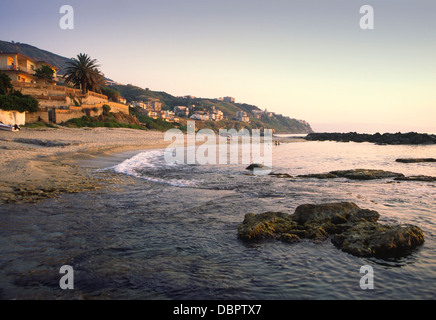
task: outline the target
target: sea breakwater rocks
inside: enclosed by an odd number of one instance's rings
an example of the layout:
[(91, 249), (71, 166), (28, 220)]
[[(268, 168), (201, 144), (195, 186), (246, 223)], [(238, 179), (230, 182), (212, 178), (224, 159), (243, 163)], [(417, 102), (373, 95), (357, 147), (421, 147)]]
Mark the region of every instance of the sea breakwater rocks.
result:
[(297, 242), (303, 239), (309, 239), (316, 242), (325, 241), (330, 237), (333, 244), (343, 251), (361, 257), (375, 257), (382, 258), (403, 256), (424, 243), (424, 235), (421, 229), (415, 226), (409, 225), (387, 226), (377, 222), (380, 216), (378, 212), (372, 210), (362, 209), (355, 204), (350, 202), (330, 203), (317, 205), (307, 204), (299, 206), (293, 215), (277, 212), (270, 212), (259, 214), (247, 214), (243, 222), (238, 228), (238, 235), (240, 239), (248, 241), (270, 239), (280, 240), (286, 242)]
[(400, 181), (415, 181), (432, 182), (436, 182), (436, 177), (421, 175), (417, 176), (403, 177), (396, 178), (393, 180)]
[(396, 162), (405, 163), (415, 163), (432, 162), (436, 162), (436, 159), (432, 158), (405, 158), (403, 159), (396, 159)]
[(436, 144), (436, 135), (426, 134), (422, 134), (414, 132), (406, 133), (388, 133), (382, 134), (378, 133), (374, 134), (359, 134), (355, 132), (349, 133), (311, 133), (307, 135), (305, 139), (311, 141), (327, 141), (350, 142), (369, 142), (378, 144), (399, 145), (409, 144), (413, 145), (428, 144)]
[(289, 173), (269, 173), (270, 176), (273, 176), (277, 178), (293, 178), (293, 176), (288, 174)]
[(346, 178), (354, 180), (372, 180), (376, 179), (397, 178), (401, 178), (405, 176), (400, 173), (391, 172), (382, 170), (362, 169), (355, 169), (351, 170), (344, 170), (332, 171), (328, 173), (317, 174), (301, 175), (297, 177), (304, 178), (310, 178), (327, 179), (342, 178)]

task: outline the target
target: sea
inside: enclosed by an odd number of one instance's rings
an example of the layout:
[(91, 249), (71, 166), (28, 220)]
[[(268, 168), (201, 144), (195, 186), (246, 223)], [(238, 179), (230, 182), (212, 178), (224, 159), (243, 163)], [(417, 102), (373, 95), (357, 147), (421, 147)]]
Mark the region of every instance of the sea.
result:
[[(80, 162), (94, 176), (108, 182), (102, 189), (76, 194), (66, 194), (34, 204), (0, 205), (0, 299), (99, 299), (170, 300), (358, 300), (436, 299), (436, 182), (401, 182), (390, 179), (363, 181), (340, 179), (325, 180), (294, 178), (279, 178), (267, 175), (254, 175), (246, 170), (246, 164), (167, 164), (164, 150), (139, 150)], [(238, 238), (237, 229), (247, 213), (282, 212), (293, 214), (298, 205), (352, 201), (362, 208), (379, 211), (380, 222), (388, 224), (411, 224), (421, 227), (425, 236), (425, 244), (404, 257), (393, 259), (360, 258), (341, 251), (328, 240), (321, 243), (306, 241), (291, 244), (272, 240), (246, 243)], [(396, 162), (398, 158), (436, 158), (436, 145), (378, 145), (367, 143), (354, 143), (306, 141), (287, 143), (272, 147), (272, 171), (297, 175), (358, 168), (387, 170), (410, 175), (436, 176), (436, 163), (405, 164)], [(65, 265), (71, 266), (74, 271), (74, 290), (63, 290), (60, 286), (61, 277), (60, 268)], [(373, 288), (363, 288), (360, 283), (365, 275), (360, 269), (365, 266), (373, 269)]]

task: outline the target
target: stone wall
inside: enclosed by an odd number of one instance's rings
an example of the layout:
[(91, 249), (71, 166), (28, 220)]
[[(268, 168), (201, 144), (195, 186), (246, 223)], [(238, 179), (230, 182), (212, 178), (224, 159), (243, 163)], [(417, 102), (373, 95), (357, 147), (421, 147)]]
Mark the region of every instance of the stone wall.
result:
[(22, 126), (20, 125), (25, 125), (26, 118), (25, 113), (21, 113), (17, 111), (5, 111), (0, 109), (0, 122), (4, 124), (13, 126), (16, 124)]

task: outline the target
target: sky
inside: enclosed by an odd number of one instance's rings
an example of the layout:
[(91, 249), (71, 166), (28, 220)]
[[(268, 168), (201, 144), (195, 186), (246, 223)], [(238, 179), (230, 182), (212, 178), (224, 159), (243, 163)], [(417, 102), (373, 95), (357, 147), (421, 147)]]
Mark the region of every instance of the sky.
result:
[[(41, 0), (0, 1), (0, 40), (26, 43), (69, 58), (84, 52), (98, 60), (105, 75), (118, 82), (170, 93), (175, 96), (190, 95), (206, 98), (235, 97), (237, 102), (249, 103), (264, 109), (309, 122), (316, 131), (396, 132), (401, 131), (436, 132), (436, 0), (263, 0), (125, 0), (121, 1), (107, 0)], [(59, 12), (62, 5), (71, 5), (74, 10), (74, 30), (61, 30), (59, 23), (63, 15)], [(370, 5), (374, 10), (374, 30), (362, 30), (360, 7)]]

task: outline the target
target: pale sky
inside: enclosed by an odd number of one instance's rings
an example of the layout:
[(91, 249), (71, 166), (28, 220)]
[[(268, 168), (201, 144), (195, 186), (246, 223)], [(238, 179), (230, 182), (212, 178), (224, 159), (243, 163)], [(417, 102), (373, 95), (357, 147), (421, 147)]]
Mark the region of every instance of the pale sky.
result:
[[(116, 1), (100, 0), (38, 1), (0, 1), (0, 40), (26, 43), (70, 58), (80, 53), (87, 53), (99, 61), (106, 76), (117, 81), (172, 94), (214, 98), (231, 95), (239, 102), (248, 103), (295, 118), (307, 120), (318, 131), (407, 131), (436, 132), (436, 0), (299, 0), (264, 1), (248, 0), (187, 0), (132, 0)], [(372, 5), (375, 13), (375, 30), (362, 30), (359, 25), (362, 15), (359, 11), (362, 5)], [(60, 7), (67, 4), (74, 8), (74, 30), (63, 30), (59, 27)]]

